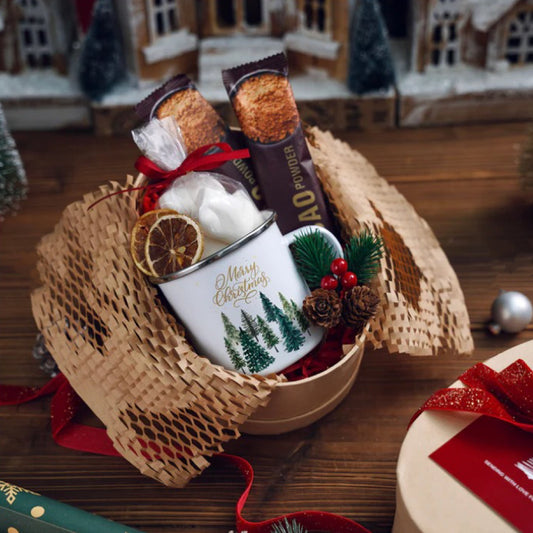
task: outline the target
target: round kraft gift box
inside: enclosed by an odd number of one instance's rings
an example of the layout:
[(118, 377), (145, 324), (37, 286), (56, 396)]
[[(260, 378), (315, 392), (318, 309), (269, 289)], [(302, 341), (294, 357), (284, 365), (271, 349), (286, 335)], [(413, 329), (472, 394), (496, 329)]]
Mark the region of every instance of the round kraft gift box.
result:
[[(239, 428), (240, 432), (259, 435), (272, 435), (284, 433), (301, 428), (313, 423), (332, 411), (348, 394), (354, 383), (362, 360), (367, 333), (369, 329), (368, 323), (362, 333), (354, 340), (354, 344), (347, 344), (342, 347), (344, 355), (340, 361), (323, 372), (312, 377), (292, 382), (280, 382), (271, 394), (267, 406), (259, 407)], [(147, 182), (144, 174), (138, 174), (134, 183), (135, 188)]]
[(344, 355), (342, 359), (333, 366), (321, 373), (308, 378), (292, 382), (280, 382), (272, 393), (270, 401), (266, 406), (258, 408), (240, 428), (241, 432), (252, 434), (279, 434), (304, 427), (318, 420), (330, 412), (346, 397), (353, 385), (359, 370), (363, 355), (366, 330), (357, 340), (353, 346), (343, 346)]
[[(455, 413), (432, 411), (424, 411), (412, 424), (401, 447), (397, 468), (396, 511), (392, 533), (443, 533), (458, 532), (509, 533), (517, 531), (501, 516), (431, 459), (428, 456), (480, 416), (472, 413)], [(523, 359), (529, 366), (533, 367), (533, 341), (529, 341), (506, 351), (488, 360), (484, 363), (495, 371), (501, 371), (519, 358)], [(462, 383), (455, 381), (451, 387), (463, 387)]]

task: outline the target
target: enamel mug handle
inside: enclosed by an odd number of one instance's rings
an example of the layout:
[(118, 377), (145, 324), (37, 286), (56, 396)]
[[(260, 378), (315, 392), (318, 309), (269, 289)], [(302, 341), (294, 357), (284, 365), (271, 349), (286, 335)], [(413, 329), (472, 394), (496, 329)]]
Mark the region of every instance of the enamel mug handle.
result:
[(294, 242), (296, 238), (311, 232), (317, 231), (323, 235), (326, 239), (333, 247), (338, 257), (343, 257), (343, 250), (341, 245), (337, 238), (330, 231), (325, 228), (321, 226), (313, 225), (308, 225), (297, 229), (284, 235), (284, 240), (288, 247)]

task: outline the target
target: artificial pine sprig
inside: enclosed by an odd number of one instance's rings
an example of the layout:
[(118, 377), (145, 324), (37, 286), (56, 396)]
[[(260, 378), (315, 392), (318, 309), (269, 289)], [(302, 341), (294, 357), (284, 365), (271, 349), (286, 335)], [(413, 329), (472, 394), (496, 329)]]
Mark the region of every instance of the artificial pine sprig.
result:
[(329, 273), (332, 261), (336, 258), (336, 254), (332, 246), (318, 230), (311, 230), (295, 238), (291, 247), (298, 270), (305, 280), (311, 290), (313, 290), (320, 287), (322, 278)]
[(286, 517), (284, 522), (278, 522), (274, 524), (271, 533), (307, 533), (307, 531), (299, 524), (294, 519), (290, 523)]
[(383, 254), (383, 243), (381, 238), (372, 234), (365, 229), (361, 234), (352, 236), (344, 251), (345, 258), (348, 263), (348, 269), (356, 274), (357, 278), (359, 284), (367, 284), (376, 275), (379, 270), (379, 262)]

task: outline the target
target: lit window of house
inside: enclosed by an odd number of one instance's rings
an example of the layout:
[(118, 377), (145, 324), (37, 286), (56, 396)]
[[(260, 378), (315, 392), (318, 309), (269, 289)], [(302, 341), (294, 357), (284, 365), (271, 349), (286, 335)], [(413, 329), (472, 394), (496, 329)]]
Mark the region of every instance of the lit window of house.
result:
[(175, 31), (178, 29), (178, 21), (176, 0), (148, 0), (148, 11), (150, 15), (150, 20), (153, 39), (166, 35)]
[(303, 30), (315, 33), (324, 34), (329, 32), (329, 0), (303, 0), (302, 12), (303, 16), (302, 25)]
[(430, 64), (436, 67), (447, 66), (452, 66), (459, 62), (460, 45), (459, 32), (459, 26), (461, 22), (461, 11), (456, 0), (439, 0), (432, 13), (430, 19), (430, 33), (428, 37), (430, 54), (428, 59)]
[(518, 12), (514, 18), (510, 22), (508, 27), (505, 56), (511, 65), (518, 65), (528, 63), (533, 63), (533, 8)]
[(50, 40), (49, 23), (49, 18), (47, 9), (42, 0), (18, 0), (22, 15), (18, 22), (20, 48), (22, 57), (28, 67), (33, 68), (44, 68), (52, 66), (52, 48)]

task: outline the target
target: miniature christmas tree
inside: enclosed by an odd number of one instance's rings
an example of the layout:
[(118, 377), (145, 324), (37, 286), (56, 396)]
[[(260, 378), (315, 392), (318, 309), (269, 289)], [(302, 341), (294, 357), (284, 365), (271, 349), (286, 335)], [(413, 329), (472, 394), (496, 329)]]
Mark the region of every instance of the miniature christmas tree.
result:
[(278, 353), (277, 345), (281, 341), (275, 334), (271, 327), (268, 324), (262, 317), (258, 316), (257, 321), (260, 333), (265, 343), (268, 348), (274, 348)]
[(255, 341), (253, 337), (248, 334), (244, 329), (239, 328), (240, 341), (246, 361), (246, 365), (251, 373), (256, 373), (262, 371), (275, 361), (275, 358), (270, 355), (265, 348)]
[(389, 46), (386, 28), (377, 0), (358, 0), (354, 9), (350, 33), (351, 37), (350, 53), (348, 69), (348, 86), (350, 90), (358, 94), (364, 94), (374, 91), (387, 89), (394, 84), (395, 80), (394, 68)]
[(309, 330), (310, 326), (309, 322), (302, 311), (292, 299), (290, 303), (293, 311), (293, 314), (302, 332), (305, 332)]
[(268, 322), (273, 322), (277, 320), (276, 306), (275, 306), (265, 294), (261, 292), (260, 296), (263, 308)]
[(295, 351), (299, 349), (304, 344), (305, 340), (302, 334), (292, 323), (285, 313), (280, 308), (276, 307), (276, 317), (285, 347), (288, 352)]
[(251, 336), (258, 340), (259, 332), (258, 324), (254, 318), (250, 314), (243, 310), (241, 312), (241, 320), (242, 328)]
[(239, 341), (239, 333), (236, 327), (232, 324), (230, 320), (225, 313), (221, 313), (223, 323), (226, 336), (230, 341), (238, 343)]
[(0, 105), (0, 221), (4, 218), (6, 214), (17, 209), (20, 201), (26, 197), (27, 187), (27, 182), (24, 169), (14, 141), (9, 132), (3, 111)]
[(282, 306), (283, 310), (288, 317), (289, 319), (294, 320), (295, 318), (293, 307), (291, 305), (281, 292), (279, 292), (278, 295), (280, 299)]
[(93, 10), (92, 21), (81, 52), (79, 71), (79, 79), (82, 90), (91, 100), (99, 100), (119, 81), (125, 76), (124, 66), (125, 62), (119, 31), (119, 26), (116, 20), (112, 0), (97, 0)]
[(237, 371), (241, 371), (246, 367), (246, 362), (241, 356), (239, 352), (235, 347), (232, 342), (228, 337), (224, 337), (224, 341), (227, 352), (234, 367)]

